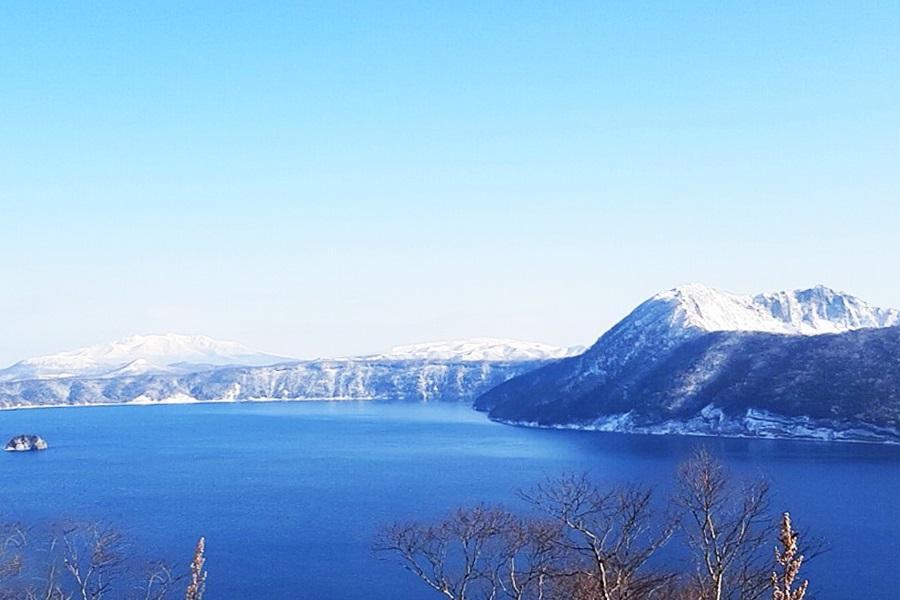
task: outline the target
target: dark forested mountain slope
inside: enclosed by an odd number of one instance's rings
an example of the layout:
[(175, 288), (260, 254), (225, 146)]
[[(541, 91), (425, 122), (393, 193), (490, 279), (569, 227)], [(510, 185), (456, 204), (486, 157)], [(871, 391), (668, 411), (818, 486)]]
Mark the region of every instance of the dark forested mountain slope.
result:
[(618, 431), (807, 437), (831, 439), (879, 439), (900, 441), (900, 329), (891, 311), (872, 309), (857, 299), (822, 288), (793, 293), (793, 298), (807, 298), (806, 302), (778, 306), (776, 311), (761, 310), (754, 300), (775, 295), (746, 299), (703, 288), (699, 291), (682, 288), (658, 295), (640, 306), (582, 355), (568, 358), (512, 379), (485, 393), (475, 403), (497, 420), (550, 426), (569, 426)]

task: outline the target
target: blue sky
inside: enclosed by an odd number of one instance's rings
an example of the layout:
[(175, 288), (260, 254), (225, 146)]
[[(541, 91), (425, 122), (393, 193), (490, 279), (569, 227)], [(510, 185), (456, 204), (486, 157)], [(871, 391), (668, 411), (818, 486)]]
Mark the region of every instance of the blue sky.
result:
[(894, 2), (648, 3), (638, 2), (64, 3), (12, 1), (0, 4), (0, 319), (0, 363), (135, 333), (177, 331), (238, 340), (269, 351), (305, 357), (359, 353), (415, 341), (488, 335), (570, 344), (589, 342), (641, 300), (661, 289), (696, 281), (742, 293), (826, 284), (883, 305), (900, 307), (900, 35), (900, 4)]

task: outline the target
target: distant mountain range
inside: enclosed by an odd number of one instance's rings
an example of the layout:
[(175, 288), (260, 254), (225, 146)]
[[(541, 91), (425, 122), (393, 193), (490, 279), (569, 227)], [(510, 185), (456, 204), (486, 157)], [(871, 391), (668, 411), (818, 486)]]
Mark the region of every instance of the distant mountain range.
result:
[(93, 345), (72, 351), (26, 359), (0, 371), (0, 381), (19, 381), (33, 379), (55, 379), (77, 377), (110, 377), (156, 373), (184, 373), (227, 365), (266, 365), (295, 360), (290, 358), (254, 351), (236, 342), (215, 340), (209, 337), (174, 334), (159, 335), (137, 335), (109, 343)]
[(900, 311), (873, 307), (857, 298), (822, 286), (794, 292), (740, 296), (699, 285), (688, 285), (659, 294), (644, 302), (584, 352), (508, 380), (477, 398), (476, 407), (505, 422), (551, 427), (567, 427), (627, 432), (900, 441)]
[(504, 339), (482, 338), (401, 346), (381, 354), (335, 359), (300, 360), (252, 350), (238, 343), (178, 334), (135, 336), (115, 342), (24, 360), (0, 371), (0, 407), (284, 399), (377, 399), (470, 401), (497, 421), (525, 425), (643, 433), (670, 433), (900, 442), (900, 311), (874, 307), (857, 298), (822, 286), (799, 291), (743, 296), (689, 284), (651, 297), (586, 349)]
[(512, 377), (582, 350), (578, 348), (562, 348), (539, 343), (490, 338), (401, 346), (383, 354), (336, 359), (298, 360), (251, 350), (237, 343), (217, 341), (207, 337), (171, 334), (129, 337), (123, 340), (63, 353), (24, 360), (0, 372), (0, 407), (273, 399), (384, 399), (472, 401), (477, 395)]

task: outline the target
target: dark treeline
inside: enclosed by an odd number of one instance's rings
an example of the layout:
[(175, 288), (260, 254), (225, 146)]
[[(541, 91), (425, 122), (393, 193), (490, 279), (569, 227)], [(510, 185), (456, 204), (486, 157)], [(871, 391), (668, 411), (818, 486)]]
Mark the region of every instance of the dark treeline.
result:
[[(376, 552), (395, 558), (438, 595), (450, 600), (755, 600), (803, 600), (809, 584), (798, 577), (805, 556), (817, 553), (820, 544), (801, 551), (788, 513), (777, 518), (770, 513), (770, 490), (765, 481), (737, 482), (707, 451), (700, 449), (678, 469), (676, 490), (672, 497), (658, 503), (650, 489), (634, 486), (603, 489), (585, 476), (565, 476), (545, 482), (520, 495), (534, 509), (526, 516), (484, 505), (459, 509), (438, 523), (398, 523), (382, 531), (375, 545)], [(688, 560), (681, 568), (672, 568), (659, 555), (662, 548), (675, 545)]]

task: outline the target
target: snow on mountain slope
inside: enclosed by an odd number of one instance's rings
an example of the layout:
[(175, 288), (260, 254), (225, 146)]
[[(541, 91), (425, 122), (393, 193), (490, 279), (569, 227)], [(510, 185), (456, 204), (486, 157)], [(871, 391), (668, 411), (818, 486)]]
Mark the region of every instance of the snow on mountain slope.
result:
[(369, 357), (390, 360), (428, 360), (474, 362), (508, 362), (552, 360), (583, 353), (584, 347), (562, 347), (536, 342), (526, 342), (517, 340), (482, 337), (463, 340), (423, 343), (393, 347), (389, 352)]
[(167, 365), (158, 365), (142, 358), (131, 361), (120, 367), (104, 373), (99, 377), (108, 378), (122, 376), (169, 372), (170, 370)]
[(766, 308), (775, 320), (786, 324), (792, 331), (803, 334), (826, 333), (836, 333), (868, 328), (878, 328), (900, 325), (900, 310), (873, 307), (858, 298), (820, 285), (811, 289), (770, 294), (762, 294), (754, 297), (754, 305)]
[(0, 408), (35, 406), (64, 406), (110, 404), (144, 404), (162, 402), (245, 401), (265, 399), (294, 400), (360, 400), (383, 399), (415, 401), (472, 401), (478, 395), (513, 377), (537, 367), (532, 361), (507, 362), (376, 360), (359, 358), (353, 359), (313, 360), (267, 366), (243, 367), (226, 366), (188, 373), (120, 374), (108, 377), (37, 379), (0, 382)]
[(742, 296), (720, 291), (703, 285), (693, 284), (673, 289), (656, 295), (645, 304), (664, 305), (671, 313), (671, 323), (686, 328), (694, 328), (706, 331), (752, 331), (773, 333), (811, 335), (843, 332), (859, 329), (891, 326), (900, 324), (900, 311), (873, 307), (857, 298), (820, 285), (807, 290), (785, 291), (753, 296)]
[(256, 366), (273, 364), (293, 359), (257, 352), (236, 342), (215, 340), (206, 336), (195, 336), (176, 334), (159, 335), (136, 335), (112, 342), (90, 346), (70, 351), (23, 360), (0, 372), (0, 381), (73, 377), (95, 377), (172, 371), (186, 371), (186, 365), (239, 365)]
[[(297, 361), (290, 358), (256, 352), (236, 342), (220, 341), (204, 336), (168, 335), (132, 336), (118, 341), (86, 347), (77, 350), (23, 360), (8, 368), (0, 371), (0, 382), (48, 379), (79, 378), (109, 379), (154, 374), (182, 375), (188, 373), (207, 371), (226, 366), (263, 366)], [(477, 338), (470, 340), (431, 343), (397, 347), (385, 354), (337, 359), (344, 361), (419, 361), (430, 362), (505, 363), (547, 361), (582, 352), (584, 348), (563, 348), (546, 344), (489, 338)]]
[[(467, 401), (510, 378), (578, 351), (542, 344), (484, 338), (472, 340), (404, 346), (382, 355), (300, 361), (290, 361), (269, 355), (255, 355), (242, 346), (208, 339), (167, 336), (163, 339), (131, 338), (120, 342), (24, 361), (0, 373), (0, 407), (47, 405), (72, 405), (185, 401), (276, 399), (385, 399)], [(265, 365), (251, 364), (257, 360)]]
[[(900, 314), (897, 310), (876, 308), (852, 296), (821, 286), (805, 290), (742, 297), (700, 285), (688, 285), (657, 294), (637, 307), (581, 355), (570, 357), (510, 379), (479, 397), (475, 405), (499, 420), (555, 426), (580, 426), (593, 423), (621, 431), (654, 431), (665, 422), (668, 429), (679, 419), (690, 421), (707, 405), (721, 408), (729, 419), (741, 423), (747, 410), (824, 422), (837, 416), (853, 426), (899, 427), (900, 416)], [(630, 425), (624, 426), (623, 415), (628, 415)]]

